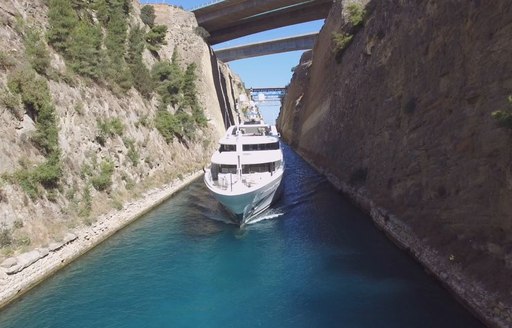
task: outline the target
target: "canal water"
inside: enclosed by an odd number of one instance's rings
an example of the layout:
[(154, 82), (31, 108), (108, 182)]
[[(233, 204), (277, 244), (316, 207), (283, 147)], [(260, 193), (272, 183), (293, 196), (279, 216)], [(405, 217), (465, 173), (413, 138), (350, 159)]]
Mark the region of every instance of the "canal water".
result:
[(390, 242), (372, 224), (370, 218), (355, 208), (322, 177), (292, 151), (285, 146), (286, 171), (282, 199), (256, 223), (240, 228), (227, 222), (227, 216), (199, 180), (193, 183), (164, 204), (119, 233), (32, 291), (0, 313), (0, 328), (63, 327), (335, 327), (481, 327), (480, 323), (454, 299), (415, 262)]

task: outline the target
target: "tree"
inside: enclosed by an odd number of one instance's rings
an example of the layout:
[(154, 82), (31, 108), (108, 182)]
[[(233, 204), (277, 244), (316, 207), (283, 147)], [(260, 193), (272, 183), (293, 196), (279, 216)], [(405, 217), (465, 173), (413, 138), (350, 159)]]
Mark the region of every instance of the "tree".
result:
[(141, 13), (140, 15), (142, 22), (150, 27), (153, 27), (156, 16), (155, 15), (153, 6), (147, 5), (146, 5), (141, 8)]
[(144, 38), (145, 34), (143, 29), (138, 26), (131, 28), (128, 40), (128, 47), (126, 56), (126, 60), (133, 78), (133, 85), (144, 97), (149, 98), (153, 90), (154, 84), (149, 70), (144, 63), (143, 60), (142, 54), (145, 47), (145, 42)]
[(196, 79), (195, 71), (197, 67), (195, 63), (191, 63), (191, 64), (187, 66), (185, 73), (183, 76), (182, 88), (184, 97), (184, 105), (192, 107), (193, 104), (197, 102), (195, 81)]
[(180, 132), (179, 121), (172, 114), (165, 110), (158, 110), (156, 114), (155, 121), (155, 126), (164, 138), (168, 144), (173, 140), (175, 135)]
[(102, 37), (101, 30), (97, 27), (92, 26), (84, 22), (80, 22), (72, 31), (69, 44), (68, 57), (70, 59), (73, 70), (79, 74), (85, 76), (95, 79), (99, 79), (102, 75), (101, 68), (101, 64), (103, 61), (104, 55), (101, 48), (102, 44)]
[(49, 24), (47, 36), (49, 44), (59, 51), (66, 53), (68, 45), (68, 39), (78, 22), (78, 17), (72, 7), (70, 2), (67, 0), (49, 0), (49, 7), (48, 16)]
[(192, 111), (192, 115), (193, 119), (198, 125), (203, 126), (207, 124), (207, 120), (197, 98), (197, 90), (195, 82), (197, 78), (195, 73), (197, 66), (195, 63), (191, 63), (187, 68), (183, 77), (182, 87), (183, 93), (183, 101), (184, 105), (190, 107)]
[(152, 73), (153, 77), (157, 84), (156, 90), (161, 98), (161, 103), (165, 108), (168, 104), (177, 105), (180, 101), (181, 97), (182, 73), (179, 67), (176, 58), (173, 62), (163, 61), (159, 62), (153, 66)]
[(165, 38), (167, 31), (167, 26), (163, 25), (156, 25), (158, 26), (153, 26), (149, 32), (146, 35), (147, 49), (153, 52), (154, 52), (158, 51), (161, 47), (163, 45), (167, 44), (165, 40)]
[(42, 74), (46, 74), (47, 69), (50, 65), (50, 56), (46, 45), (41, 38), (39, 31), (32, 29), (27, 29), (25, 33), (24, 41), (25, 47), (25, 51), (31, 65), (38, 73)]

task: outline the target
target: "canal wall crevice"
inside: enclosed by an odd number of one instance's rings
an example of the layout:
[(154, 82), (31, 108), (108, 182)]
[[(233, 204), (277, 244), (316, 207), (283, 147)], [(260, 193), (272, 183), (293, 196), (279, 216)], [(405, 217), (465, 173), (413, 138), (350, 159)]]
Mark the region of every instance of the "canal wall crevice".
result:
[[(398, 244), (407, 250), (459, 297), (489, 326), (506, 327), (512, 325), (512, 287), (509, 282), (512, 271), (512, 187), (511, 173), (512, 153), (510, 130), (502, 127), (491, 114), (495, 110), (509, 111), (508, 95), (512, 94), (512, 65), (505, 49), (512, 49), (512, 4), (506, 0), (489, 3), (474, 1), (461, 3), (441, 2), (421, 1), (336, 1), (311, 53), (305, 53), (294, 73), (286, 94), (278, 121), (278, 127), (285, 141), (327, 177), (345, 194), (372, 216), (374, 222)], [(366, 5), (366, 14), (362, 25), (355, 27), (348, 7), (355, 3)]]

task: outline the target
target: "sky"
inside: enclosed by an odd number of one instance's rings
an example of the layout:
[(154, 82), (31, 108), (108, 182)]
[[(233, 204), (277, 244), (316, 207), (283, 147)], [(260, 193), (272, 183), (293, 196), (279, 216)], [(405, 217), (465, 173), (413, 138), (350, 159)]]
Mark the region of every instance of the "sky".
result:
[[(247, 88), (270, 87), (284, 87), (289, 83), (292, 76), (292, 68), (298, 65), (301, 56), (304, 51), (294, 51), (291, 52), (244, 59), (230, 62), (228, 64), (235, 73), (239, 75)], [(285, 37), (289, 37), (307, 33), (316, 32), (320, 31), (324, 21), (320, 20), (311, 22), (289, 26), (259, 33), (236, 39), (213, 46), (214, 50), (262, 41), (266, 41)], [(215, 0), (139, 0), (141, 4), (154, 3), (165, 3), (173, 5), (181, 6), (186, 10), (192, 10), (197, 7), (209, 3), (218, 2)], [(278, 103), (268, 104), (262, 103), (258, 105), (265, 122), (274, 124), (280, 109)]]
[[(303, 51), (294, 51), (291, 52), (251, 58), (234, 61), (228, 63), (232, 70), (239, 75), (244, 82), (247, 88), (256, 87), (284, 87), (289, 83), (292, 75), (291, 69), (298, 64)], [(323, 24), (323, 20), (294, 25), (255, 34), (216, 45), (212, 48), (219, 49), (240, 45), (261, 41), (271, 40), (284, 37), (289, 37), (312, 32), (318, 32)], [(139, 0), (142, 4), (151, 3), (166, 3), (174, 5), (181, 6), (186, 10), (190, 10), (202, 5), (216, 1), (208, 0)]]

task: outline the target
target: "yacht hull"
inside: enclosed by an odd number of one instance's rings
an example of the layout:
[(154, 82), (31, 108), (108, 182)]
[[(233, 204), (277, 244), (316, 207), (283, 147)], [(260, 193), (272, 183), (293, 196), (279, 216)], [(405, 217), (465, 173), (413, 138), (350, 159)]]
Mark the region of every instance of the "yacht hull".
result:
[(213, 194), (217, 201), (221, 203), (225, 209), (233, 215), (237, 219), (238, 223), (243, 223), (265, 210), (279, 198), (282, 189), (281, 185), (283, 173), (282, 171), (275, 174), (274, 178), (264, 185), (238, 193), (227, 192), (219, 189), (212, 186), (205, 180), (207, 186)]

